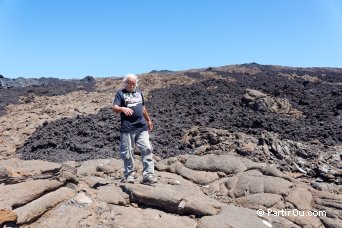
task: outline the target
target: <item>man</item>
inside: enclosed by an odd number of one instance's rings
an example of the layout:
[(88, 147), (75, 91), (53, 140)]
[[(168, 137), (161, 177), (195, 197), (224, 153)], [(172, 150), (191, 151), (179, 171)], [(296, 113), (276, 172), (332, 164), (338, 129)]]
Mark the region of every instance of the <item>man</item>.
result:
[(115, 97), (112, 109), (115, 113), (120, 113), (121, 117), (120, 142), (120, 157), (124, 162), (124, 173), (126, 182), (130, 183), (134, 183), (135, 176), (134, 167), (134, 159), (133, 159), (135, 144), (138, 147), (141, 153), (143, 166), (143, 183), (148, 184), (158, 183), (157, 179), (153, 177), (154, 171), (154, 164), (151, 144), (149, 138), (149, 133), (153, 128), (153, 124), (144, 105), (144, 98), (142, 92), (136, 90), (138, 81), (138, 77), (133, 74), (128, 74), (123, 78), (124, 89), (118, 91)]

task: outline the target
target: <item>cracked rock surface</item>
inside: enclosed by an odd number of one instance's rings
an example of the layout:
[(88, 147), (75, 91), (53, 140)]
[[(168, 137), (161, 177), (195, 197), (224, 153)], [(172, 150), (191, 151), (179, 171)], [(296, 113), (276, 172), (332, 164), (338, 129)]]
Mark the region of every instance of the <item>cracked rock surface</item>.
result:
[[(7, 210), (7, 214), (1, 213), (4, 223), (11, 220), (5, 218), (16, 215), (15, 223), (24, 227), (34, 227), (59, 225), (65, 228), (67, 223), (73, 227), (90, 226), (122, 226), (133, 227), (159, 225), (167, 223), (169, 227), (179, 224), (183, 227), (251, 227), (251, 224), (259, 224), (261, 228), (266, 224), (276, 227), (298, 227), (306, 225), (312, 227), (337, 227), (342, 221), (342, 198), (340, 194), (316, 190), (306, 183), (290, 177), (286, 174), (266, 164), (254, 162), (248, 159), (235, 156), (217, 155), (184, 155), (162, 160), (156, 162), (156, 176), (160, 182), (152, 185), (141, 184), (142, 178), (140, 157), (136, 155), (136, 170), (138, 177), (135, 184), (122, 183), (122, 169), (117, 168), (122, 165), (122, 160), (112, 159), (102, 159), (70, 164), (62, 164), (52, 163), (50, 170), (46, 165), (46, 161), (30, 161), (16, 160), (18, 167), (15, 173), (9, 173), (7, 184), (0, 187), (0, 207)], [(325, 215), (313, 216), (298, 216), (291, 214), (281, 214), (281, 211), (297, 211), (304, 213), (315, 211), (324, 211)], [(198, 173), (204, 172), (209, 176), (216, 175), (216, 178), (209, 179), (205, 182), (198, 182)], [(19, 181), (11, 182), (11, 177), (20, 173), (26, 173)], [(60, 178), (67, 173), (74, 174), (74, 179)], [(179, 172), (175, 165), (188, 168), (183, 172)], [(9, 169), (9, 163), (2, 163), (0, 168)], [(265, 214), (259, 217), (256, 212), (263, 209)], [(273, 216), (278, 212), (279, 216)], [(107, 169), (102, 168), (107, 165)]]

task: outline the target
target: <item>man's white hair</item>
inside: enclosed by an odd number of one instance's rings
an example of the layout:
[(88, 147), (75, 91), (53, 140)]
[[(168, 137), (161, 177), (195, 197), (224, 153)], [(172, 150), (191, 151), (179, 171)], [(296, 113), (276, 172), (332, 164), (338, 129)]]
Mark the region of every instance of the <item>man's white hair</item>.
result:
[(138, 77), (135, 75), (131, 73), (127, 74), (123, 79), (123, 83), (126, 83), (127, 79), (130, 78), (135, 80), (137, 84), (138, 82)]

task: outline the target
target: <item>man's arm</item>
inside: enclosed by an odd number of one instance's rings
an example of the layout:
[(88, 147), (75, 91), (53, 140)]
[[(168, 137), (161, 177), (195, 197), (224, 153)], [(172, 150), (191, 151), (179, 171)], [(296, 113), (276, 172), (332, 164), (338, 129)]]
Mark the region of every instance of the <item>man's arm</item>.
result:
[(118, 114), (122, 112), (126, 115), (129, 116), (131, 116), (133, 114), (133, 110), (129, 108), (123, 107), (121, 107), (117, 105), (113, 105), (112, 107), (112, 111)]
[(153, 127), (153, 125), (152, 121), (149, 116), (149, 115), (145, 106), (143, 108), (143, 114), (146, 121), (148, 125), (148, 130), (151, 131), (152, 131)]
[(120, 91), (116, 93), (115, 98), (113, 102), (112, 111), (118, 114), (122, 112), (123, 113), (128, 116), (131, 116), (133, 114), (133, 110), (129, 108), (125, 107), (121, 107), (120, 104), (122, 103), (121, 101), (123, 98), (122, 91), (121, 93)]

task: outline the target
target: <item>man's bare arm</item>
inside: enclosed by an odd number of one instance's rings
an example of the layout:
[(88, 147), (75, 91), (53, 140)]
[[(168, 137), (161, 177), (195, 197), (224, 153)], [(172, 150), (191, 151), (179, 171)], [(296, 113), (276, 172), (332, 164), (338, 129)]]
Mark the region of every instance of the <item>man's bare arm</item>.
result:
[(153, 127), (153, 125), (152, 121), (149, 116), (149, 115), (145, 106), (143, 108), (143, 114), (146, 121), (147, 122), (149, 131), (152, 131)]
[(131, 116), (133, 114), (133, 110), (129, 108), (123, 107), (121, 107), (117, 105), (113, 105), (112, 107), (112, 111), (118, 114), (122, 112), (126, 115), (129, 116)]

